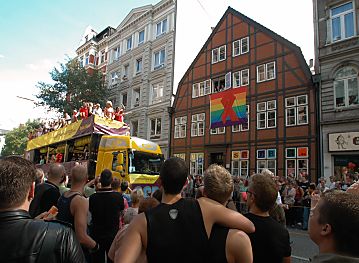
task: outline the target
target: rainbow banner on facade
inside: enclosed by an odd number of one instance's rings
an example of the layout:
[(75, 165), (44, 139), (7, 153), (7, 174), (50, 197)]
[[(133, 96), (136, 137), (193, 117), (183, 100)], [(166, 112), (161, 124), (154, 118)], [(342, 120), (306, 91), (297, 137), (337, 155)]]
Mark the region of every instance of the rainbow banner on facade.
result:
[(210, 129), (215, 128), (234, 125), (247, 123), (248, 121), (246, 109), (246, 90), (245, 86), (240, 88), (233, 88), (214, 94), (210, 95)]

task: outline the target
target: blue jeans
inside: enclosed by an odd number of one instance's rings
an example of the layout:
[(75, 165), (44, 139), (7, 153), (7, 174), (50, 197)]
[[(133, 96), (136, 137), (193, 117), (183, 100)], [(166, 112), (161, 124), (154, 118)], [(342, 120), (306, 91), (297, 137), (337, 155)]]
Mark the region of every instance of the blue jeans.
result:
[(308, 229), (308, 224), (310, 209), (310, 207), (304, 207), (303, 214), (303, 229), (306, 230)]

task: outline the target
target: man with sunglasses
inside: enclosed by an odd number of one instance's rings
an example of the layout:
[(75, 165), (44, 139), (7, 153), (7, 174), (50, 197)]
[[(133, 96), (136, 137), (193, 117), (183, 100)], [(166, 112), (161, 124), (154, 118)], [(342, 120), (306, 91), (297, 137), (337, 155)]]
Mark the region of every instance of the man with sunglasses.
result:
[(275, 203), (277, 198), (277, 188), (275, 183), (270, 176), (260, 174), (251, 175), (249, 186), (247, 192), (247, 204), (250, 212), (245, 215), (255, 226), (256, 231), (254, 233), (248, 234), (252, 243), (253, 259), (253, 263), (266, 262), (274, 263), (278, 262), (290, 262), (291, 250), (288, 230), (276, 221), (269, 215), (269, 211)]

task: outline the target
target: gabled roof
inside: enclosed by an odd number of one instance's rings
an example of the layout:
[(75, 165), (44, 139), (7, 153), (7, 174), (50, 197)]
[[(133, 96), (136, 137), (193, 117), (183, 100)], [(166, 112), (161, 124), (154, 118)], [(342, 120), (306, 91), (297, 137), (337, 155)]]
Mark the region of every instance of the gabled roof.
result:
[(119, 30), (126, 26), (128, 24), (135, 20), (142, 15), (148, 11), (152, 9), (152, 5), (148, 5), (144, 6), (132, 9), (125, 18), (119, 25), (116, 29)]
[[(309, 67), (308, 67), (300, 48), (296, 45), (288, 40), (262, 25), (241, 13), (234, 9), (229, 6), (228, 8), (213, 30), (212, 32), (196, 57), (187, 70), (178, 84), (178, 88), (185, 79), (191, 69), (192, 69), (202, 53), (208, 45), (212, 38), (217, 33), (218, 29), (222, 23), (229, 14), (232, 14), (240, 19), (273, 38), (274, 39), (283, 44), (293, 51), (299, 59), (300, 64), (303, 68), (305, 73), (308, 78), (311, 78), (311, 73)], [(175, 105), (177, 99), (177, 95), (174, 102)], [(177, 87), (177, 92), (179, 90)]]

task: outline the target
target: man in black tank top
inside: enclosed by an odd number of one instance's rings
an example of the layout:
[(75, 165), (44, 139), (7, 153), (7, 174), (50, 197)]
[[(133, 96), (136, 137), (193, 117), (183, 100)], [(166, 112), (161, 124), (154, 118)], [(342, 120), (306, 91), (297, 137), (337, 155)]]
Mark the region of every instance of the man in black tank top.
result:
[(215, 201), (205, 198), (197, 200), (181, 198), (181, 191), (186, 181), (188, 169), (183, 159), (173, 157), (165, 161), (161, 168), (160, 177), (163, 189), (162, 204), (133, 219), (127, 230), (124, 238), (125, 242), (122, 243), (116, 253), (115, 262), (127, 263), (136, 261), (143, 247), (146, 251), (147, 259), (149, 263), (153, 262), (158, 263), (164, 262), (179, 263), (192, 263), (208, 262), (208, 238), (211, 229), (214, 223), (218, 223), (235, 228), (241, 228), (249, 232), (254, 232), (253, 224), (239, 213), (229, 210)]
[[(209, 241), (208, 263), (251, 263), (253, 259), (251, 243), (247, 234), (242, 231), (235, 229), (230, 229), (221, 225), (215, 224), (212, 228)], [(232, 176), (224, 167), (214, 164), (206, 169), (204, 173), (204, 187), (203, 192), (205, 196), (214, 200), (224, 205), (227, 203), (230, 198), (234, 188)]]
[(87, 199), (83, 195), (83, 190), (85, 185), (87, 181), (87, 168), (78, 164), (71, 169), (71, 186), (70, 190), (66, 192), (59, 198), (58, 203), (58, 212), (57, 219), (67, 222), (73, 225), (74, 231), (75, 229), (76, 236), (82, 247), (85, 255), (89, 262), (89, 252), (94, 252), (99, 249), (99, 245), (88, 235), (87, 230), (87, 223), (89, 204)]
[(101, 188), (97, 190), (98, 191), (89, 197), (89, 210), (91, 214), (92, 221), (90, 234), (99, 245), (101, 249), (92, 255), (92, 262), (100, 263), (105, 262), (105, 252), (108, 263), (112, 262), (108, 255), (111, 245), (119, 228), (119, 220), (121, 213), (124, 209), (124, 200), (122, 194), (112, 190), (111, 185), (113, 179), (111, 170), (107, 169), (104, 169), (101, 174), (99, 180), (101, 184)]

